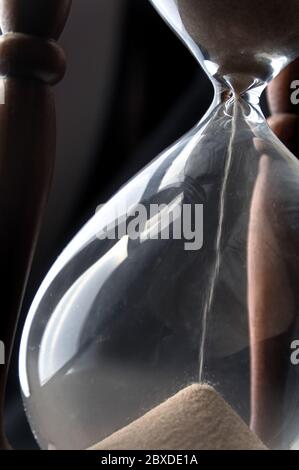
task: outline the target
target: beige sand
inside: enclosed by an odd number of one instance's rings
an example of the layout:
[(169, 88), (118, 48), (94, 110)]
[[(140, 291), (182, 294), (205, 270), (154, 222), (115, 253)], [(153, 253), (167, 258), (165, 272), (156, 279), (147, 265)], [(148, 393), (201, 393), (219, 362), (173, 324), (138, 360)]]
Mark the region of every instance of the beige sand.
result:
[(179, 450), (258, 450), (266, 450), (266, 448), (258, 438), (213, 388), (207, 385), (199, 385), (195, 384), (186, 388), (126, 427), (92, 447), (91, 450), (162, 450), (166, 449)]
[(245, 87), (246, 81), (246, 76), (265, 81), (273, 73), (272, 68), (283, 66), (286, 55), (292, 60), (296, 58), (299, 52), (299, 34), (298, 30), (299, 2), (294, 0), (177, 0), (178, 9), (183, 23), (187, 31), (196, 44), (204, 51), (211, 61), (219, 65), (219, 75), (230, 77), (234, 76), (234, 82), (235, 88), (239, 80), (239, 88)]

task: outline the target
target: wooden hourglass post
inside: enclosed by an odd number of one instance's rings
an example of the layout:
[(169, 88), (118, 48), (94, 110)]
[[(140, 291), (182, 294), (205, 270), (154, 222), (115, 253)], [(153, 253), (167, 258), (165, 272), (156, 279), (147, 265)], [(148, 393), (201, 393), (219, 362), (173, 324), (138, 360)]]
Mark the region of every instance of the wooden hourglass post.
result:
[(51, 86), (61, 80), (65, 71), (65, 58), (63, 52), (56, 42), (65, 24), (71, 4), (71, 0), (0, 0), (0, 24), (3, 34), (0, 38), (0, 73), (1, 77), (0, 100), (4, 103), (0, 105), (0, 280), (1, 284), (0, 325), (0, 335), (1, 345), (5, 347), (5, 364), (0, 366), (0, 448), (8, 448), (3, 425), (4, 398), (7, 374), (18, 316), (31, 263), (43, 211), (47, 199), (55, 154), (55, 107)]

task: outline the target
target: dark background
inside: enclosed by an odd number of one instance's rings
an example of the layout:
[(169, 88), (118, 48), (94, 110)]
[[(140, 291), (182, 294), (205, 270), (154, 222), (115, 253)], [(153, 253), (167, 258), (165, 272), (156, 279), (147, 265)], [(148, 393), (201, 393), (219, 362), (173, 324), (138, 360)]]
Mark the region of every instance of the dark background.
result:
[(107, 201), (115, 191), (141, 168), (193, 126), (200, 119), (211, 103), (213, 92), (211, 84), (191, 55), (159, 17), (147, 0), (74, 0), (70, 17), (60, 42), (66, 51), (68, 59), (68, 70), (64, 81), (56, 88), (58, 137), (56, 166), (52, 190), (22, 311), (8, 385), (6, 413), (7, 432), (14, 449), (28, 449), (37, 448), (23, 410), (18, 381), (18, 350), (22, 328), (30, 305), (40, 283), (57, 256), (77, 231), (94, 213), (97, 205)]

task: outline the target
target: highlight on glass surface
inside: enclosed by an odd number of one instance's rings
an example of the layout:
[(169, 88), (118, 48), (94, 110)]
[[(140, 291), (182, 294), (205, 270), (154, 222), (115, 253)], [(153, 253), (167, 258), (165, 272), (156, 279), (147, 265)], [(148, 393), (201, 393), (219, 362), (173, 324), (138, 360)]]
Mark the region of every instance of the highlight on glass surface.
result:
[(291, 361), (291, 344), (299, 335), (298, 315), (299, 251), (299, 163), (270, 130), (259, 106), (260, 95), (271, 79), (299, 55), (299, 0), (152, 0), (152, 4), (186, 45), (209, 76), (215, 88), (214, 101), (202, 120), (176, 143), (159, 156), (124, 187), (87, 223), (59, 257), (41, 285), (29, 312), (22, 337), (19, 371), (22, 391), (28, 418), (41, 448), (85, 449), (107, 438), (193, 383), (208, 383), (217, 391), (269, 448), (299, 449), (299, 370)]

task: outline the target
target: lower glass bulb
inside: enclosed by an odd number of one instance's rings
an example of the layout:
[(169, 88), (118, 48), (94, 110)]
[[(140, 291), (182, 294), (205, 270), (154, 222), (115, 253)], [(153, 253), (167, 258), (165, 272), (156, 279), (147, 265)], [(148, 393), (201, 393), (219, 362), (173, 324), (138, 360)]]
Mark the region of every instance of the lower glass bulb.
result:
[[(246, 19), (255, 9), (248, 9), (248, 2), (235, 2), (234, 15), (226, 15), (225, 27), (232, 33), (220, 49), (218, 36), (223, 30), (221, 8), (210, 11), (210, 7), (228, 1), (153, 0), (154, 4), (183, 39), (211, 77), (216, 91), (212, 107), (198, 125), (144, 169), (99, 210), (62, 253), (44, 280), (32, 304), (24, 329), (20, 353), (20, 377), (25, 406), (33, 430), (41, 448), (84, 449), (100, 442), (131, 423), (193, 383), (209, 383), (268, 447), (275, 448), (299, 448), (298, 345), (299, 226), (297, 209), (299, 197), (299, 163), (270, 130), (259, 107), (259, 97), (267, 82), (294, 58), (299, 46), (298, 36), (289, 34), (298, 15), (293, 15), (289, 30), (279, 27), (285, 9), (281, 2), (275, 2), (269, 36), (261, 45), (263, 52), (257, 49), (256, 34), (264, 33), (260, 21), (250, 23)], [(212, 18), (218, 22), (216, 40), (205, 27), (212, 24)], [(288, 0), (287, 4), (299, 13), (299, 2)], [(261, 1), (254, 4), (264, 12)]]

